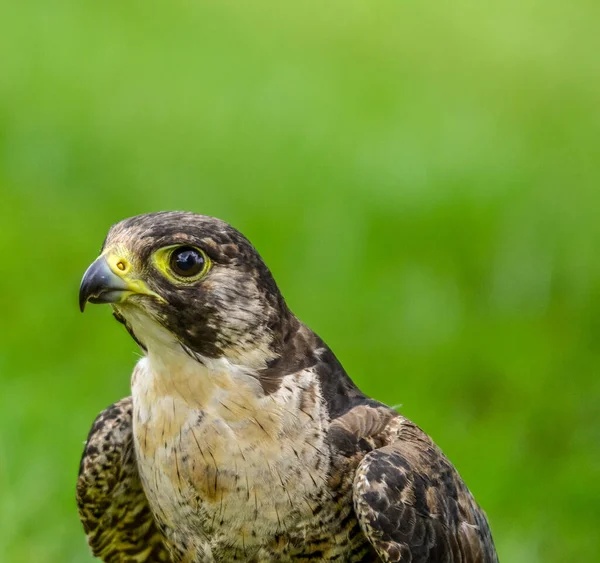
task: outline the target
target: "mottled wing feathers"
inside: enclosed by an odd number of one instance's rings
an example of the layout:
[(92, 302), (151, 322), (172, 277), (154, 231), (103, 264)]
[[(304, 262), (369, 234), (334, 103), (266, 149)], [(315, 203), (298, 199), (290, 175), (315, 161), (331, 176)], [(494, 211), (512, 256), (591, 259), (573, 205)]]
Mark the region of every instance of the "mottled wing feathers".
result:
[[(452, 465), (426, 434), (408, 420), (398, 417), (387, 421), (378, 435), (387, 435), (386, 428), (395, 430), (396, 438), (387, 445), (371, 450), (360, 462), (355, 476), (353, 497), (356, 513), (362, 529), (384, 562), (418, 563), (497, 563), (497, 557), (485, 515)], [(369, 409), (373, 412), (386, 412), (381, 409)]]
[(160, 533), (157, 528), (141, 485), (134, 454), (131, 423), (132, 409), (131, 398), (128, 397), (107, 408), (97, 417), (90, 431), (82, 457), (77, 485), (77, 501), (80, 515), (90, 547), (95, 556), (108, 563), (167, 563), (171, 560)]

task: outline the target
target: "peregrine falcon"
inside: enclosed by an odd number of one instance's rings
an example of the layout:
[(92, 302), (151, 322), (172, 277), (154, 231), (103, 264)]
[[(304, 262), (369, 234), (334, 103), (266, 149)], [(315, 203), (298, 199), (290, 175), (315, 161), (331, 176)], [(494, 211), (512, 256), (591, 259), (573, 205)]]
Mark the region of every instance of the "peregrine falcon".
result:
[(312, 562), (493, 563), (498, 561), (486, 516), (449, 460), (420, 428), (391, 408), (362, 394), (329, 347), (290, 311), (271, 274), (252, 244), (240, 233), (222, 220), (186, 212), (160, 212), (128, 218), (111, 227), (99, 256), (84, 273), (79, 296), (81, 311), (89, 303), (110, 303), (114, 315), (144, 352), (131, 377), (131, 395), (104, 410), (93, 423), (81, 461), (77, 489), (78, 510), (93, 554), (109, 563), (292, 562)]

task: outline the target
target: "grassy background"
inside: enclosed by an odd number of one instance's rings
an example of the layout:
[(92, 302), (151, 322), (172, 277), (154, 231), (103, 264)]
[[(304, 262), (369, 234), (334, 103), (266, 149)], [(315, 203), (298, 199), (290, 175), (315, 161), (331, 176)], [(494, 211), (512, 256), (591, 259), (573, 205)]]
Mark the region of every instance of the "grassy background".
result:
[(93, 307), (82, 317), (76, 306), (79, 277), (96, 255), (108, 226), (126, 216), (159, 209), (187, 209), (223, 217), (248, 235), (267, 260), (293, 310), (327, 340), (363, 389), (417, 421), (452, 458), (489, 516), (503, 563), (600, 561), (600, 313), (599, 206), (600, 74), (597, 0), (475, 2), (263, 2), (22, 0), (0, 7), (0, 455), (0, 562), (66, 563), (91, 561), (76, 514), (73, 491), (82, 443), (95, 413), (127, 393), (137, 348), (104, 307)]

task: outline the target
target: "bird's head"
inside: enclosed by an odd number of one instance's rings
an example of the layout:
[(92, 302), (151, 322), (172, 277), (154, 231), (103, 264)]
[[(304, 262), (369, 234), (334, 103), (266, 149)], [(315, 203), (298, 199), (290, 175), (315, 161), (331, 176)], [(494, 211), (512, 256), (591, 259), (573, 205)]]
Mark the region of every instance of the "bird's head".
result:
[(199, 358), (224, 358), (259, 368), (280, 354), (291, 315), (268, 269), (255, 249), (244, 236), (225, 222), (211, 217), (185, 212), (160, 212), (133, 217), (119, 222), (110, 229), (100, 255), (85, 272), (80, 289), (79, 301), (82, 312), (87, 303), (111, 303), (116, 319), (123, 323), (142, 348), (151, 351), (153, 347), (167, 344), (182, 347), (187, 353)]

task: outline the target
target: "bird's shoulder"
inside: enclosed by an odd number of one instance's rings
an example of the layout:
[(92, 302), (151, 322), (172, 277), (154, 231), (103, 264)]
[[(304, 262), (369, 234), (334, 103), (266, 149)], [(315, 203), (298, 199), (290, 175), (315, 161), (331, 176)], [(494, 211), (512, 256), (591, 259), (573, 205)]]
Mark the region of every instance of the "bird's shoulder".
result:
[(355, 512), (363, 530), (383, 561), (408, 561), (417, 562), (460, 561), (464, 563), (495, 563), (497, 558), (486, 516), (475, 500), (454, 466), (427, 434), (411, 421), (385, 405), (365, 398), (332, 421), (329, 434), (330, 443), (342, 455), (356, 460), (353, 488)]
[(108, 407), (97, 416), (89, 433), (81, 460), (76, 490), (76, 496), (80, 517), (92, 552), (104, 561), (117, 563), (140, 562), (171, 562), (170, 557), (162, 536), (157, 528), (141, 484), (134, 453), (132, 431), (132, 402), (129, 396)]

